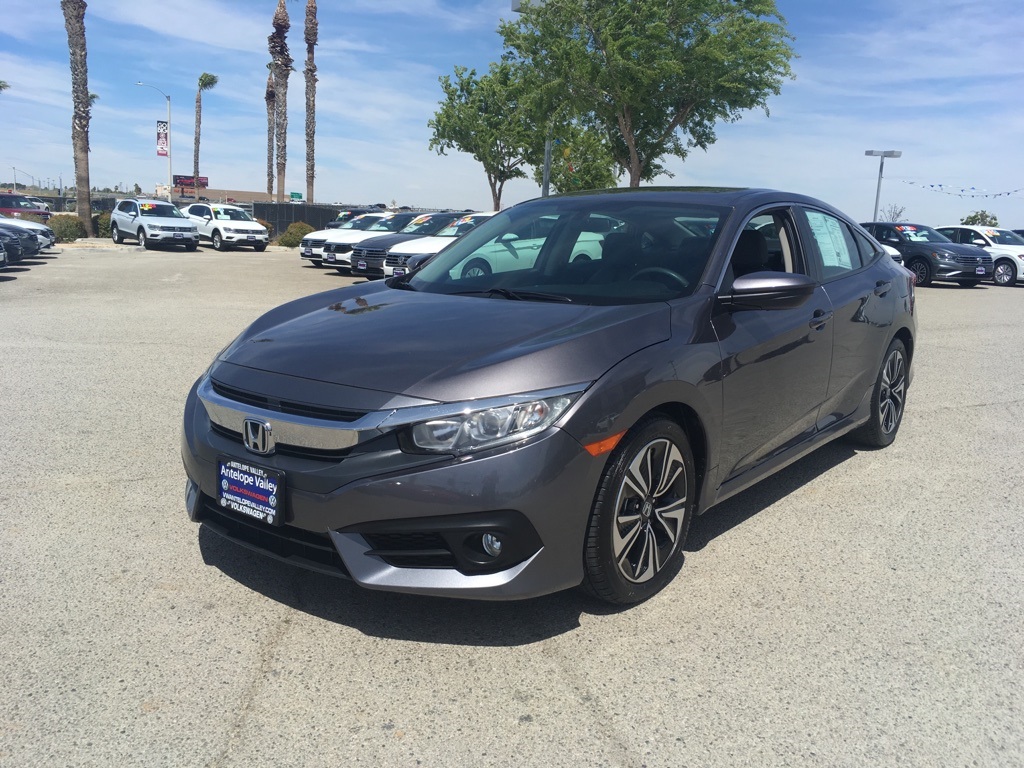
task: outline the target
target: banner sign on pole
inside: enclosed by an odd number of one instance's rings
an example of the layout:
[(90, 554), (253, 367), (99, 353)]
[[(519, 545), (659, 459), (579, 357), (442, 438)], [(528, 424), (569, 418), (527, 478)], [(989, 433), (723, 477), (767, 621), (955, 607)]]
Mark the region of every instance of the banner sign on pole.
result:
[(157, 121), (157, 156), (164, 157), (168, 156), (168, 125), (167, 121)]

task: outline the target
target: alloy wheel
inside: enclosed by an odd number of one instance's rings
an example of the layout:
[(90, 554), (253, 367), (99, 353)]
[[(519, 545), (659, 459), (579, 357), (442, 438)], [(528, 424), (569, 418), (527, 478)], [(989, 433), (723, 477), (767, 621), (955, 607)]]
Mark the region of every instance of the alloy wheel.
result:
[(993, 282), (1001, 286), (1008, 286), (1013, 284), (1016, 279), (1015, 271), (1012, 265), (1005, 262), (1001, 262), (995, 266), (993, 274)]
[(612, 534), (612, 553), (619, 572), (623, 578), (632, 583), (643, 583), (654, 577), (667, 563), (679, 544), (688, 506), (688, 483), (683, 458), (677, 446), (668, 439), (660, 438), (647, 443), (632, 459), (623, 478), (616, 501), (616, 511)]
[(898, 426), (905, 402), (906, 378), (906, 371), (905, 360), (901, 350), (897, 349), (892, 351), (885, 364), (882, 375), (879, 399), (880, 425), (883, 432), (888, 435)]

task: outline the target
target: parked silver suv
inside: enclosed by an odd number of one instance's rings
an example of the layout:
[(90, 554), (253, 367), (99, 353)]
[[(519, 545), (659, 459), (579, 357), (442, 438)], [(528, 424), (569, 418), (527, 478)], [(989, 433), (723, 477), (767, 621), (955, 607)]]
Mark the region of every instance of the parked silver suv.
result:
[(134, 198), (119, 201), (111, 214), (111, 236), (114, 243), (121, 244), (126, 237), (136, 239), (140, 245), (147, 249), (162, 245), (182, 245), (186, 250), (195, 251), (199, 244), (199, 234), (196, 226), (178, 209), (171, 203), (164, 201)]

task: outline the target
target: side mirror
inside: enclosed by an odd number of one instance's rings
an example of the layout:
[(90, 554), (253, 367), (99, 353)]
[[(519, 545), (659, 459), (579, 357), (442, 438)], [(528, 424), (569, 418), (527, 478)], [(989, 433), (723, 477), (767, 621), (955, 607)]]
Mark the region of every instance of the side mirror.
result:
[(757, 309), (767, 310), (796, 308), (805, 303), (814, 293), (819, 285), (812, 277), (800, 274), (766, 271), (747, 274), (735, 279), (730, 292), (719, 296), (719, 302), (724, 306), (734, 310)]
[(974, 238), (971, 240), (971, 244), (984, 247), (989, 244), (983, 239), (979, 237), (980, 238)]
[(900, 244), (900, 241), (898, 237), (892, 236), (891, 235), (886, 237), (881, 241), (884, 243), (896, 245)]

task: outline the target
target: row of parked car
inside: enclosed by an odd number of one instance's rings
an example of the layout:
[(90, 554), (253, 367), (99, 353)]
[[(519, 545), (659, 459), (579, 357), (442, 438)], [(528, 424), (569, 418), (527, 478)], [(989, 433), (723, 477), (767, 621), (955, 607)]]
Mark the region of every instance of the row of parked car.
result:
[(299, 249), (300, 259), (318, 266), (334, 267), (338, 271), (372, 278), (389, 277), (406, 273), (424, 259), (438, 252), (496, 212), (454, 212), (448, 211), (420, 212), (400, 211), (377, 211), (358, 213), (334, 227), (310, 233), (302, 239)]
[(892, 247), (900, 252), (905, 267), (914, 273), (917, 285), (926, 286), (935, 281), (953, 282), (965, 287), (971, 287), (989, 279), (997, 286), (1013, 286), (1024, 277), (1024, 230), (1012, 230), (989, 226), (947, 225), (934, 228), (926, 225), (904, 222), (869, 222), (861, 224), (881, 243)]
[(57, 239), (49, 226), (0, 213), (0, 269), (4, 269), (54, 246)]
[(269, 232), (243, 208), (233, 205), (205, 202), (192, 203), (179, 209), (169, 202), (149, 199), (132, 198), (118, 201), (111, 215), (111, 235), (113, 242), (119, 244), (128, 239), (133, 239), (146, 249), (162, 246), (181, 246), (193, 252), (203, 240), (211, 242), (215, 250), (224, 251), (245, 246), (259, 252), (266, 250), (269, 240)]

